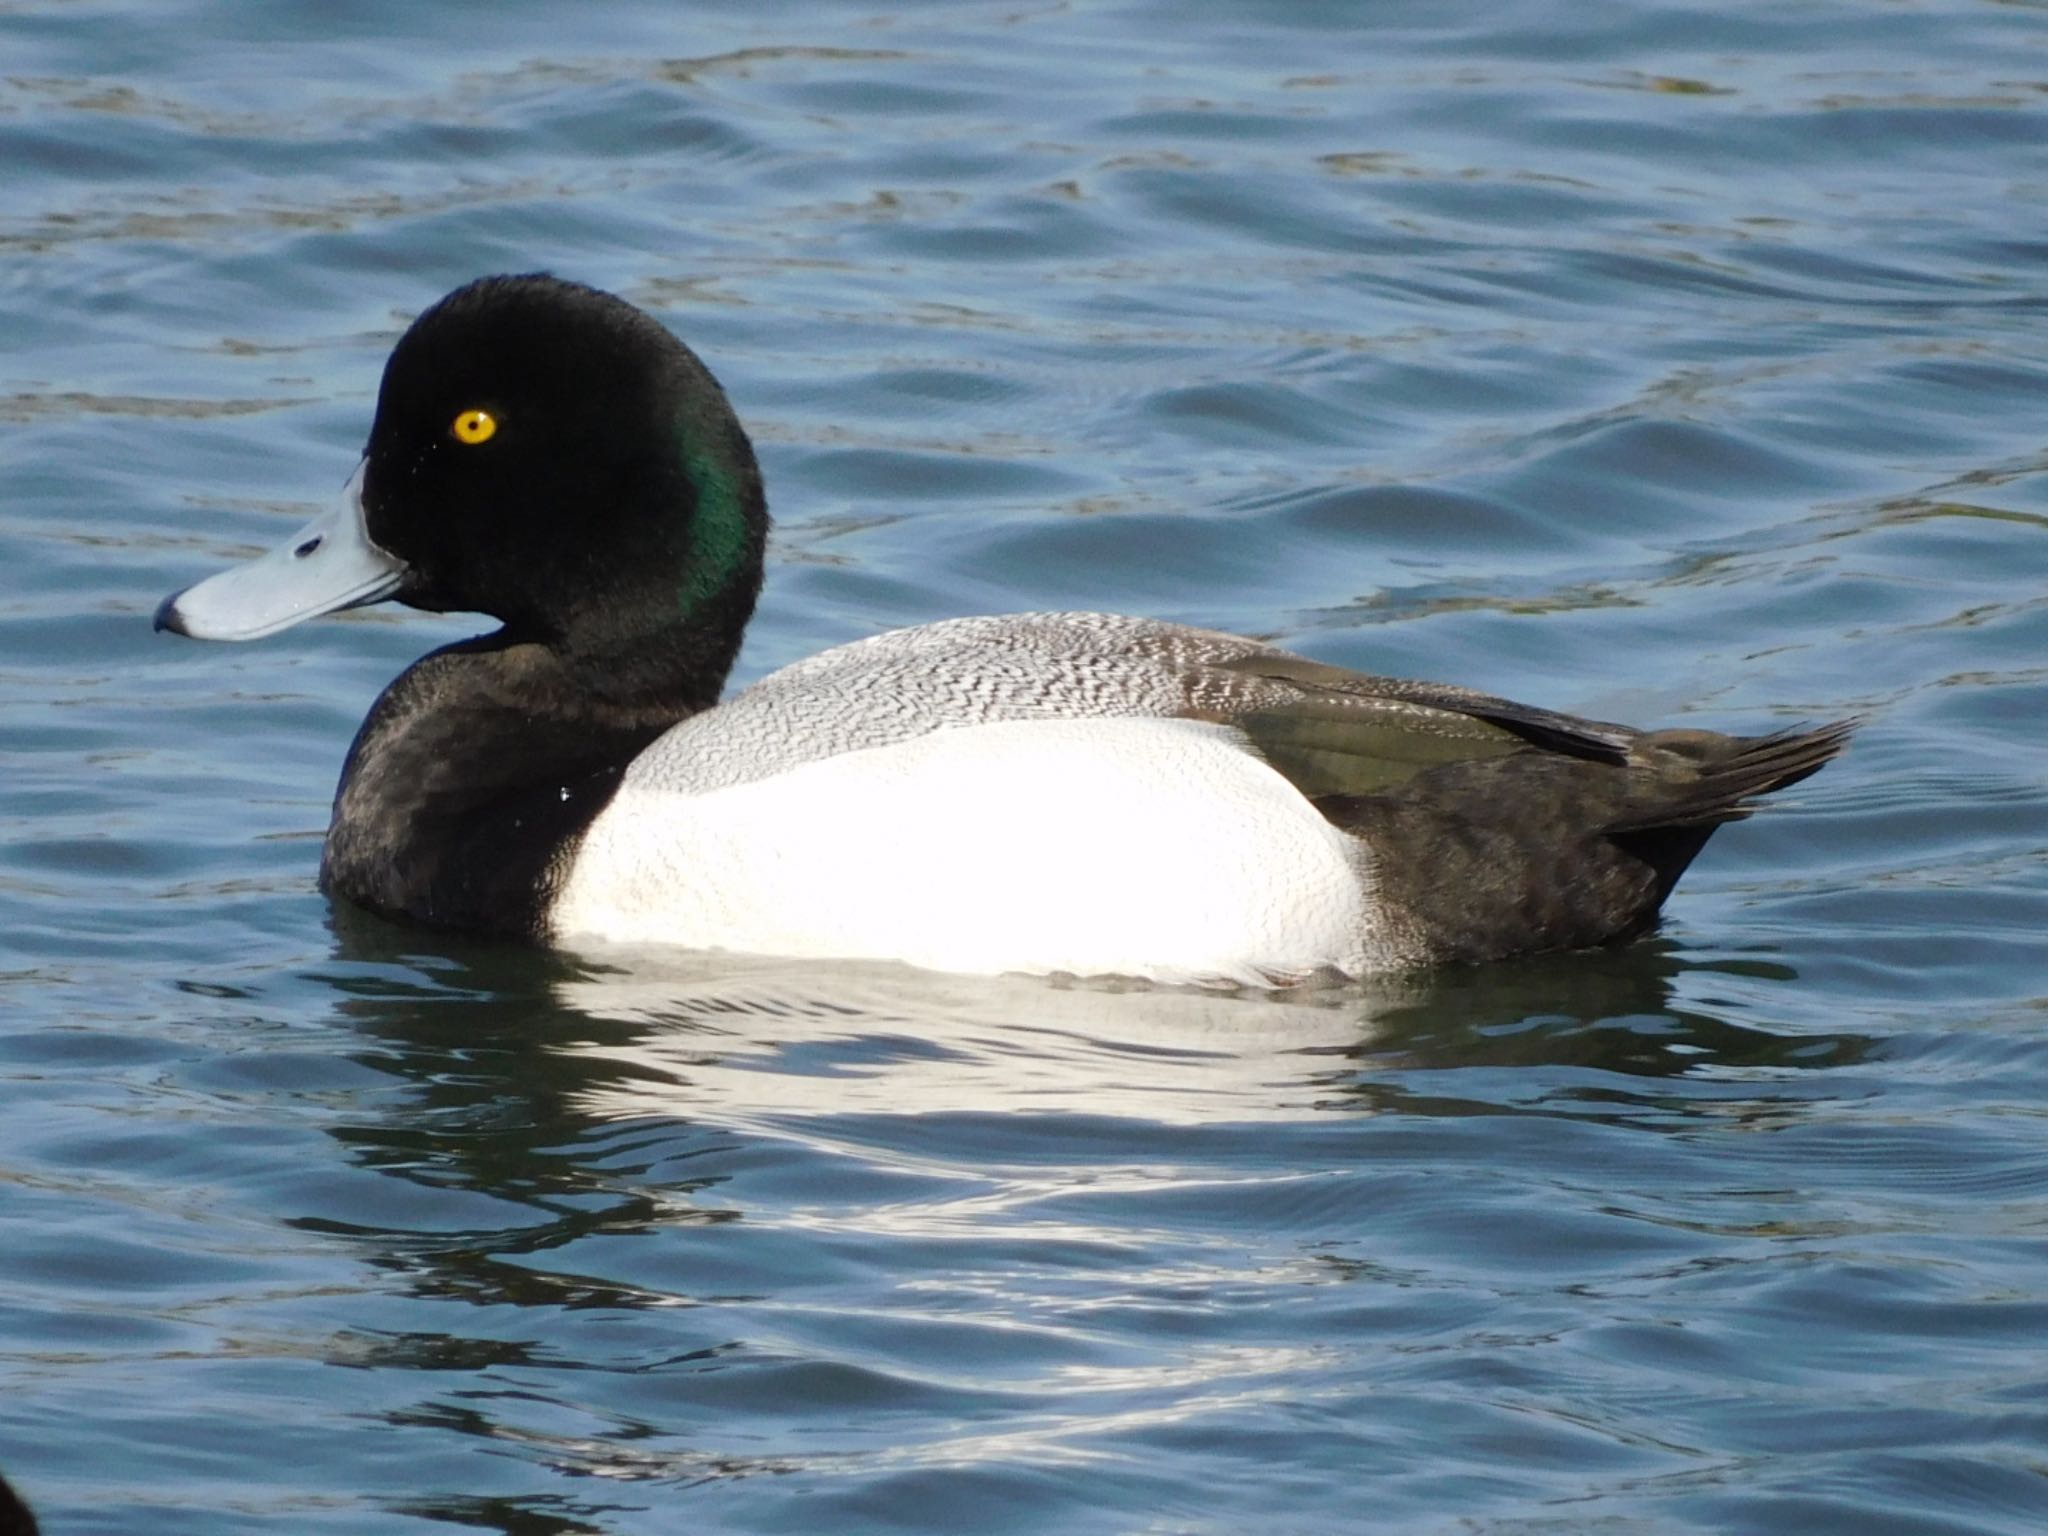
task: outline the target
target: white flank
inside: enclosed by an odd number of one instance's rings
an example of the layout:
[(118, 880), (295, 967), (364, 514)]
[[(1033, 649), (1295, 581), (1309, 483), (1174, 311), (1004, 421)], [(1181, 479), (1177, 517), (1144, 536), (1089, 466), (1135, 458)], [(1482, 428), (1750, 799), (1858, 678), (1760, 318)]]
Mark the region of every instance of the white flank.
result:
[(770, 777), (689, 795), (628, 777), (581, 844), (553, 912), (554, 935), (793, 956), (899, 960), (937, 970), (1139, 976), (1161, 981), (1273, 985), (1331, 967), (1355, 975), (1387, 964), (1387, 945), (1375, 931), (1364, 850), (1332, 827), (1228, 727), (1176, 718), (1013, 720), (963, 727), (805, 763)]

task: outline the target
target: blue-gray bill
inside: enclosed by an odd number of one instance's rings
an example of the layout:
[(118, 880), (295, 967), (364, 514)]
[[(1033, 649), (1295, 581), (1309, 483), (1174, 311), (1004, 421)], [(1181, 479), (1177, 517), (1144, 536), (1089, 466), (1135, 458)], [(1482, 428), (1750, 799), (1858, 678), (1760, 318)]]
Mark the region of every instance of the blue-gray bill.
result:
[(273, 551), (208, 578), (166, 599), (155, 615), (155, 627), (200, 639), (241, 641), (264, 638), (312, 617), (387, 599), (397, 593), (406, 571), (403, 563), (370, 540), (362, 506), (363, 471), (360, 467), (332, 506)]

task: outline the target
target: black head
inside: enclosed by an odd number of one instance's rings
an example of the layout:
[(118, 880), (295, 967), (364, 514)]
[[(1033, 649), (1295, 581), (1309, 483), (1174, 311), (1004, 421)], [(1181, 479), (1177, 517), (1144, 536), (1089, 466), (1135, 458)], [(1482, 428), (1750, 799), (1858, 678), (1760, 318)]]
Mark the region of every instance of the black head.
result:
[(591, 698), (648, 708), (698, 708), (715, 698), (734, 659), (760, 587), (767, 516), (755, 455), (722, 390), (695, 355), (654, 320), (617, 297), (542, 274), (485, 278), (451, 293), (413, 323), (388, 360), (362, 470), (337, 503), (272, 553), (177, 592), (158, 609), (157, 627), (205, 639), (254, 640), (332, 610), (394, 597), (422, 609), (489, 613), (506, 627), (486, 645), (542, 644)]
[(688, 347), (623, 299), (543, 274), (484, 278), (447, 296), (412, 323), (386, 364), (362, 474), (362, 520), (372, 542), (404, 564), (395, 597), (415, 607), (490, 614), (506, 625), (506, 636), (610, 660), (683, 631), (716, 631), (730, 640), (718, 672), (728, 669), (759, 590), (768, 515), (753, 450), (719, 384)]
[(388, 359), (366, 455), (361, 504), (369, 539), (406, 567), (396, 595), (417, 608), (484, 612), (504, 621), (508, 636), (595, 655), (613, 655), (680, 628), (729, 630), (734, 652), (759, 590), (767, 519), (758, 464), (723, 391), (695, 354), (647, 315), (615, 296), (542, 274), (485, 278), (449, 294), (415, 321)]

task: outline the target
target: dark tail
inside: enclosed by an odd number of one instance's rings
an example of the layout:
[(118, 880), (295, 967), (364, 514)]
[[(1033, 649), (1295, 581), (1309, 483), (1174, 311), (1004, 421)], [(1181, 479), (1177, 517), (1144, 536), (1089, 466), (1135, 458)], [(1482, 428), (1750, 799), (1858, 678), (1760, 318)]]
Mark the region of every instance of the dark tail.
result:
[(1840, 753), (1861, 721), (1850, 717), (1814, 729), (1743, 738), (1698, 731), (1647, 732), (1631, 746), (1631, 763), (1647, 771), (1653, 786), (1629, 803), (1603, 830), (1618, 847), (1648, 864), (1655, 873), (1659, 906), (1717, 826), (1752, 815), (1760, 797), (1805, 780)]
[(1752, 814), (1757, 798), (1806, 779), (1839, 754), (1861, 721), (1842, 719), (1809, 731), (1789, 731), (1745, 738), (1698, 731), (1648, 732), (1630, 746), (1631, 763), (1653, 774), (1656, 787), (1628, 805), (1606, 830), (1615, 834), (1659, 828), (1711, 827)]

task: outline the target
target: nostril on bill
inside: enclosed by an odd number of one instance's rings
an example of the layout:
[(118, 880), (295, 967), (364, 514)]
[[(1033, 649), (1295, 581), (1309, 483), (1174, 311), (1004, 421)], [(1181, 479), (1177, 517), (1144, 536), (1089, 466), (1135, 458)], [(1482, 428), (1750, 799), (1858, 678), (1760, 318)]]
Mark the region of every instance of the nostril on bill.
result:
[(320, 535), (315, 535), (296, 546), (293, 552), (295, 558), (303, 559), (309, 557), (319, 549), (324, 541), (324, 537)]

